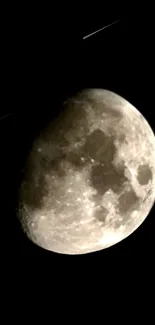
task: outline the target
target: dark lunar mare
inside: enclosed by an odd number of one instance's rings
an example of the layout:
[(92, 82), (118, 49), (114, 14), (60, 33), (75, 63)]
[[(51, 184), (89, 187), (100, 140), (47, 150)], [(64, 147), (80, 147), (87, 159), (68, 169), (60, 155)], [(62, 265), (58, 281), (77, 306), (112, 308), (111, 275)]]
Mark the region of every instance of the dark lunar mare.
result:
[[(87, 138), (84, 148), (85, 155), (90, 157), (94, 159), (97, 164), (93, 165), (91, 171), (91, 184), (93, 188), (97, 190), (97, 194), (93, 195), (93, 199), (98, 206), (101, 202), (102, 197), (106, 192), (107, 190), (111, 189), (114, 193), (118, 194), (122, 191), (123, 183), (128, 180), (124, 174), (125, 168), (123, 163), (117, 167), (113, 164), (113, 160), (117, 151), (114, 141), (114, 136), (108, 136), (101, 130), (97, 129), (91, 134)], [(123, 194), (119, 199), (118, 206), (120, 215), (122, 215), (124, 219), (127, 211), (131, 212), (136, 208), (138, 209), (140, 203), (139, 199), (135, 193), (133, 188), (131, 187), (130, 191)], [(100, 210), (95, 212), (95, 218), (101, 221), (105, 221), (107, 211), (102, 211)], [(103, 216), (101, 219), (101, 215)], [(130, 217), (128, 214), (128, 218)]]
[(151, 170), (149, 166), (146, 164), (142, 164), (138, 166), (137, 175), (137, 179), (140, 185), (147, 185), (149, 181), (153, 179), (153, 175)]

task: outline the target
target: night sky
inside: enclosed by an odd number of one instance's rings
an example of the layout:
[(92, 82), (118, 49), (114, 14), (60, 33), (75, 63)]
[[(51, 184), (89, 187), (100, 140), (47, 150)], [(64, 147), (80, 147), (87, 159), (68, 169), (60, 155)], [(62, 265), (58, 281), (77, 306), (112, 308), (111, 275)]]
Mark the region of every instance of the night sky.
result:
[[(109, 11), (102, 15), (97, 10), (91, 14), (84, 15), (76, 14), (76, 7), (75, 12), (68, 16), (58, 15), (55, 23), (54, 20), (55, 14), (39, 13), (30, 10), (28, 16), (21, 9), (21, 14), (12, 16), (10, 11), (11, 19), (4, 23), (3, 33), (6, 34), (4, 52), (6, 62), (5, 67), (5, 73), (2, 88), (5, 103), (1, 110), (1, 116), (10, 113), (6, 118), (0, 120), (1, 144), (1, 185), (3, 190), (2, 213), (7, 231), (5, 249), (15, 256), (47, 256), (52, 259), (71, 259), (76, 257), (61, 255), (46, 251), (31, 243), (22, 232), (16, 218), (17, 194), (21, 179), (20, 171), (24, 165), (25, 158), (31, 146), (32, 141), (49, 119), (55, 118), (61, 109), (61, 101), (83, 88), (103, 88), (111, 90), (125, 98), (139, 110), (147, 120), (155, 133), (154, 84), (154, 59), (152, 22), (144, 20), (142, 16), (125, 13), (116, 13), (110, 15)], [(141, 256), (152, 256), (154, 243), (155, 205), (149, 215), (140, 227), (126, 239), (112, 247), (99, 252), (89, 254), (90, 257), (100, 258), (106, 256), (126, 256), (130, 255)], [(84, 36), (120, 18), (118, 23), (83, 41)], [(79, 256), (78, 259), (84, 259), (84, 256)]]

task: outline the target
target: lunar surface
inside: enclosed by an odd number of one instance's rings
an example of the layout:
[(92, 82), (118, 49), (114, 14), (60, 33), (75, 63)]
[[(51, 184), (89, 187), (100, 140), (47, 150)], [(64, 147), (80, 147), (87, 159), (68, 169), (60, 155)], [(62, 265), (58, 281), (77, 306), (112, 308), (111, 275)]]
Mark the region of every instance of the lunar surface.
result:
[(111, 91), (98, 89), (89, 89), (81, 92), (64, 103), (64, 109), (55, 121), (49, 124), (35, 140), (25, 166), (19, 197), (19, 205), (18, 216), (24, 231), (34, 243), (45, 249), (59, 253), (68, 254), (82, 254), (96, 251), (110, 247), (127, 237), (137, 229), (148, 215), (155, 201), (155, 136), (148, 123), (141, 113), (127, 101)]

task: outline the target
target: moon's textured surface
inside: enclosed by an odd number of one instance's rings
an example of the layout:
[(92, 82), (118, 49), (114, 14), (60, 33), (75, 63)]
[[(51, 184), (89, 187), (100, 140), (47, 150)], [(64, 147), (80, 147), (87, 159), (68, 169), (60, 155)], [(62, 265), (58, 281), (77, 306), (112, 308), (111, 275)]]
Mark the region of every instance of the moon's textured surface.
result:
[(113, 245), (130, 235), (142, 223), (149, 213), (155, 200), (155, 136), (148, 123), (138, 110), (123, 98), (110, 91), (98, 89), (88, 89), (78, 94), (64, 103), (65, 109), (55, 121), (48, 125), (34, 143), (26, 164), (23, 180), (20, 191), (19, 217), (24, 231), (33, 242), (45, 249), (64, 254), (79, 254), (91, 252), (103, 249)]

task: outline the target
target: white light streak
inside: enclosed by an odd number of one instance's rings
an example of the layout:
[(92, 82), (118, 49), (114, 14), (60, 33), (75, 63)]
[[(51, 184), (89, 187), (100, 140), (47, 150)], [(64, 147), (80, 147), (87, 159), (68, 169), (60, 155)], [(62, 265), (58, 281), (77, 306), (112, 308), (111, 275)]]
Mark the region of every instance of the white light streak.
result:
[(114, 22), (103, 27), (94, 32), (87, 35), (83, 37), (83, 41), (84, 40), (93, 35), (111, 26), (112, 25), (117, 23), (118, 22), (120, 21), (118, 20), (116, 21), (114, 21)]

